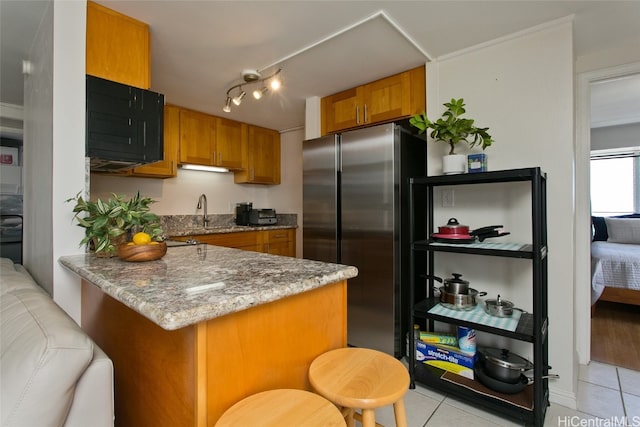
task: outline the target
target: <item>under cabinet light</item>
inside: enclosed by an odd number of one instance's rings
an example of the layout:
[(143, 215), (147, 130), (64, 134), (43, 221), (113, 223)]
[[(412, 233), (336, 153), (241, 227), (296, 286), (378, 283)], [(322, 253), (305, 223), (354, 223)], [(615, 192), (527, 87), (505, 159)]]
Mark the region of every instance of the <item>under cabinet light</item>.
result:
[(181, 164), (180, 168), (188, 170), (206, 171), (210, 172), (214, 172), (225, 173), (230, 171), (227, 168), (211, 166), (198, 165), (194, 164)]

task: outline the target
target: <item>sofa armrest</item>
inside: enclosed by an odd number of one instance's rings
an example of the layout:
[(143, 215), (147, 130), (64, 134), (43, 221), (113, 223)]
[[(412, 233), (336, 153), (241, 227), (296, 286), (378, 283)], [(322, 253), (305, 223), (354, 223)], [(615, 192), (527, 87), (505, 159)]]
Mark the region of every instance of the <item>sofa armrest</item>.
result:
[(92, 361), (78, 381), (76, 385), (74, 397), (71, 408), (64, 425), (66, 427), (113, 427), (114, 423), (113, 364), (106, 354), (94, 343), (94, 352)]

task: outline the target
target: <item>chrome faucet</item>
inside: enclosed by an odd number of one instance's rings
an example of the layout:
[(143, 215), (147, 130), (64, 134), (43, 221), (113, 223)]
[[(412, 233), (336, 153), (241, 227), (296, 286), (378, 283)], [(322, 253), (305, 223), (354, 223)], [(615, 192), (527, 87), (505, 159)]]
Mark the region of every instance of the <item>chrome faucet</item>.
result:
[(201, 194), (198, 201), (197, 208), (198, 209), (203, 209), (203, 225), (205, 228), (208, 226), (209, 220), (207, 217), (207, 199), (205, 194)]

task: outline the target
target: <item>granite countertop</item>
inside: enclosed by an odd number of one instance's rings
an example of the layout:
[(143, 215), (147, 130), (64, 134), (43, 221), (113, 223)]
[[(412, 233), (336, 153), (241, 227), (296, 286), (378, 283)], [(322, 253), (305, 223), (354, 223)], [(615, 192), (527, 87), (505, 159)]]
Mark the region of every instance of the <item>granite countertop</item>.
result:
[(285, 229), (296, 228), (297, 226), (293, 225), (279, 224), (274, 225), (257, 226), (245, 226), (231, 225), (207, 227), (199, 226), (195, 226), (183, 228), (171, 231), (170, 234), (164, 233), (172, 237), (213, 234), (228, 233), (255, 231), (279, 229)]
[(145, 262), (126, 262), (116, 258), (99, 258), (92, 254), (63, 256), (58, 260), (62, 265), (101, 289), (105, 293), (167, 330), (173, 330), (297, 294), (332, 283), (355, 277), (358, 271), (355, 267), (283, 256), (279, 256), (203, 244), (168, 248), (166, 255), (161, 260)]
[(277, 224), (258, 226), (257, 225), (245, 226), (235, 225), (235, 216), (228, 214), (215, 214), (206, 216), (210, 224), (205, 228), (201, 216), (193, 215), (169, 215), (161, 216), (161, 225), (164, 231), (164, 235), (168, 237), (184, 237), (182, 236), (228, 233), (265, 230), (297, 228), (297, 214), (277, 214)]

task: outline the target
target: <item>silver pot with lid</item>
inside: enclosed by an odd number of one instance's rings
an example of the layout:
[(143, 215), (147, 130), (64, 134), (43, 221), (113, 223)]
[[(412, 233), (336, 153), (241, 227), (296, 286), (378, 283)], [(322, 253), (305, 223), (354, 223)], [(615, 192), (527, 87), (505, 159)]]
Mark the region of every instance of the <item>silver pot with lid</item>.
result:
[(437, 281), (444, 284), (443, 288), (447, 293), (452, 294), (461, 294), (465, 295), (469, 294), (470, 285), (468, 281), (462, 279), (462, 274), (456, 273), (452, 273), (453, 278), (443, 279), (437, 276), (429, 275), (425, 275), (422, 277), (428, 278), (432, 278)]
[(514, 384), (522, 381), (522, 376), (524, 372), (534, 368), (533, 364), (525, 358), (511, 352), (507, 349), (503, 349), (484, 347), (479, 350), (484, 367), (484, 372), (493, 379), (507, 383)]

